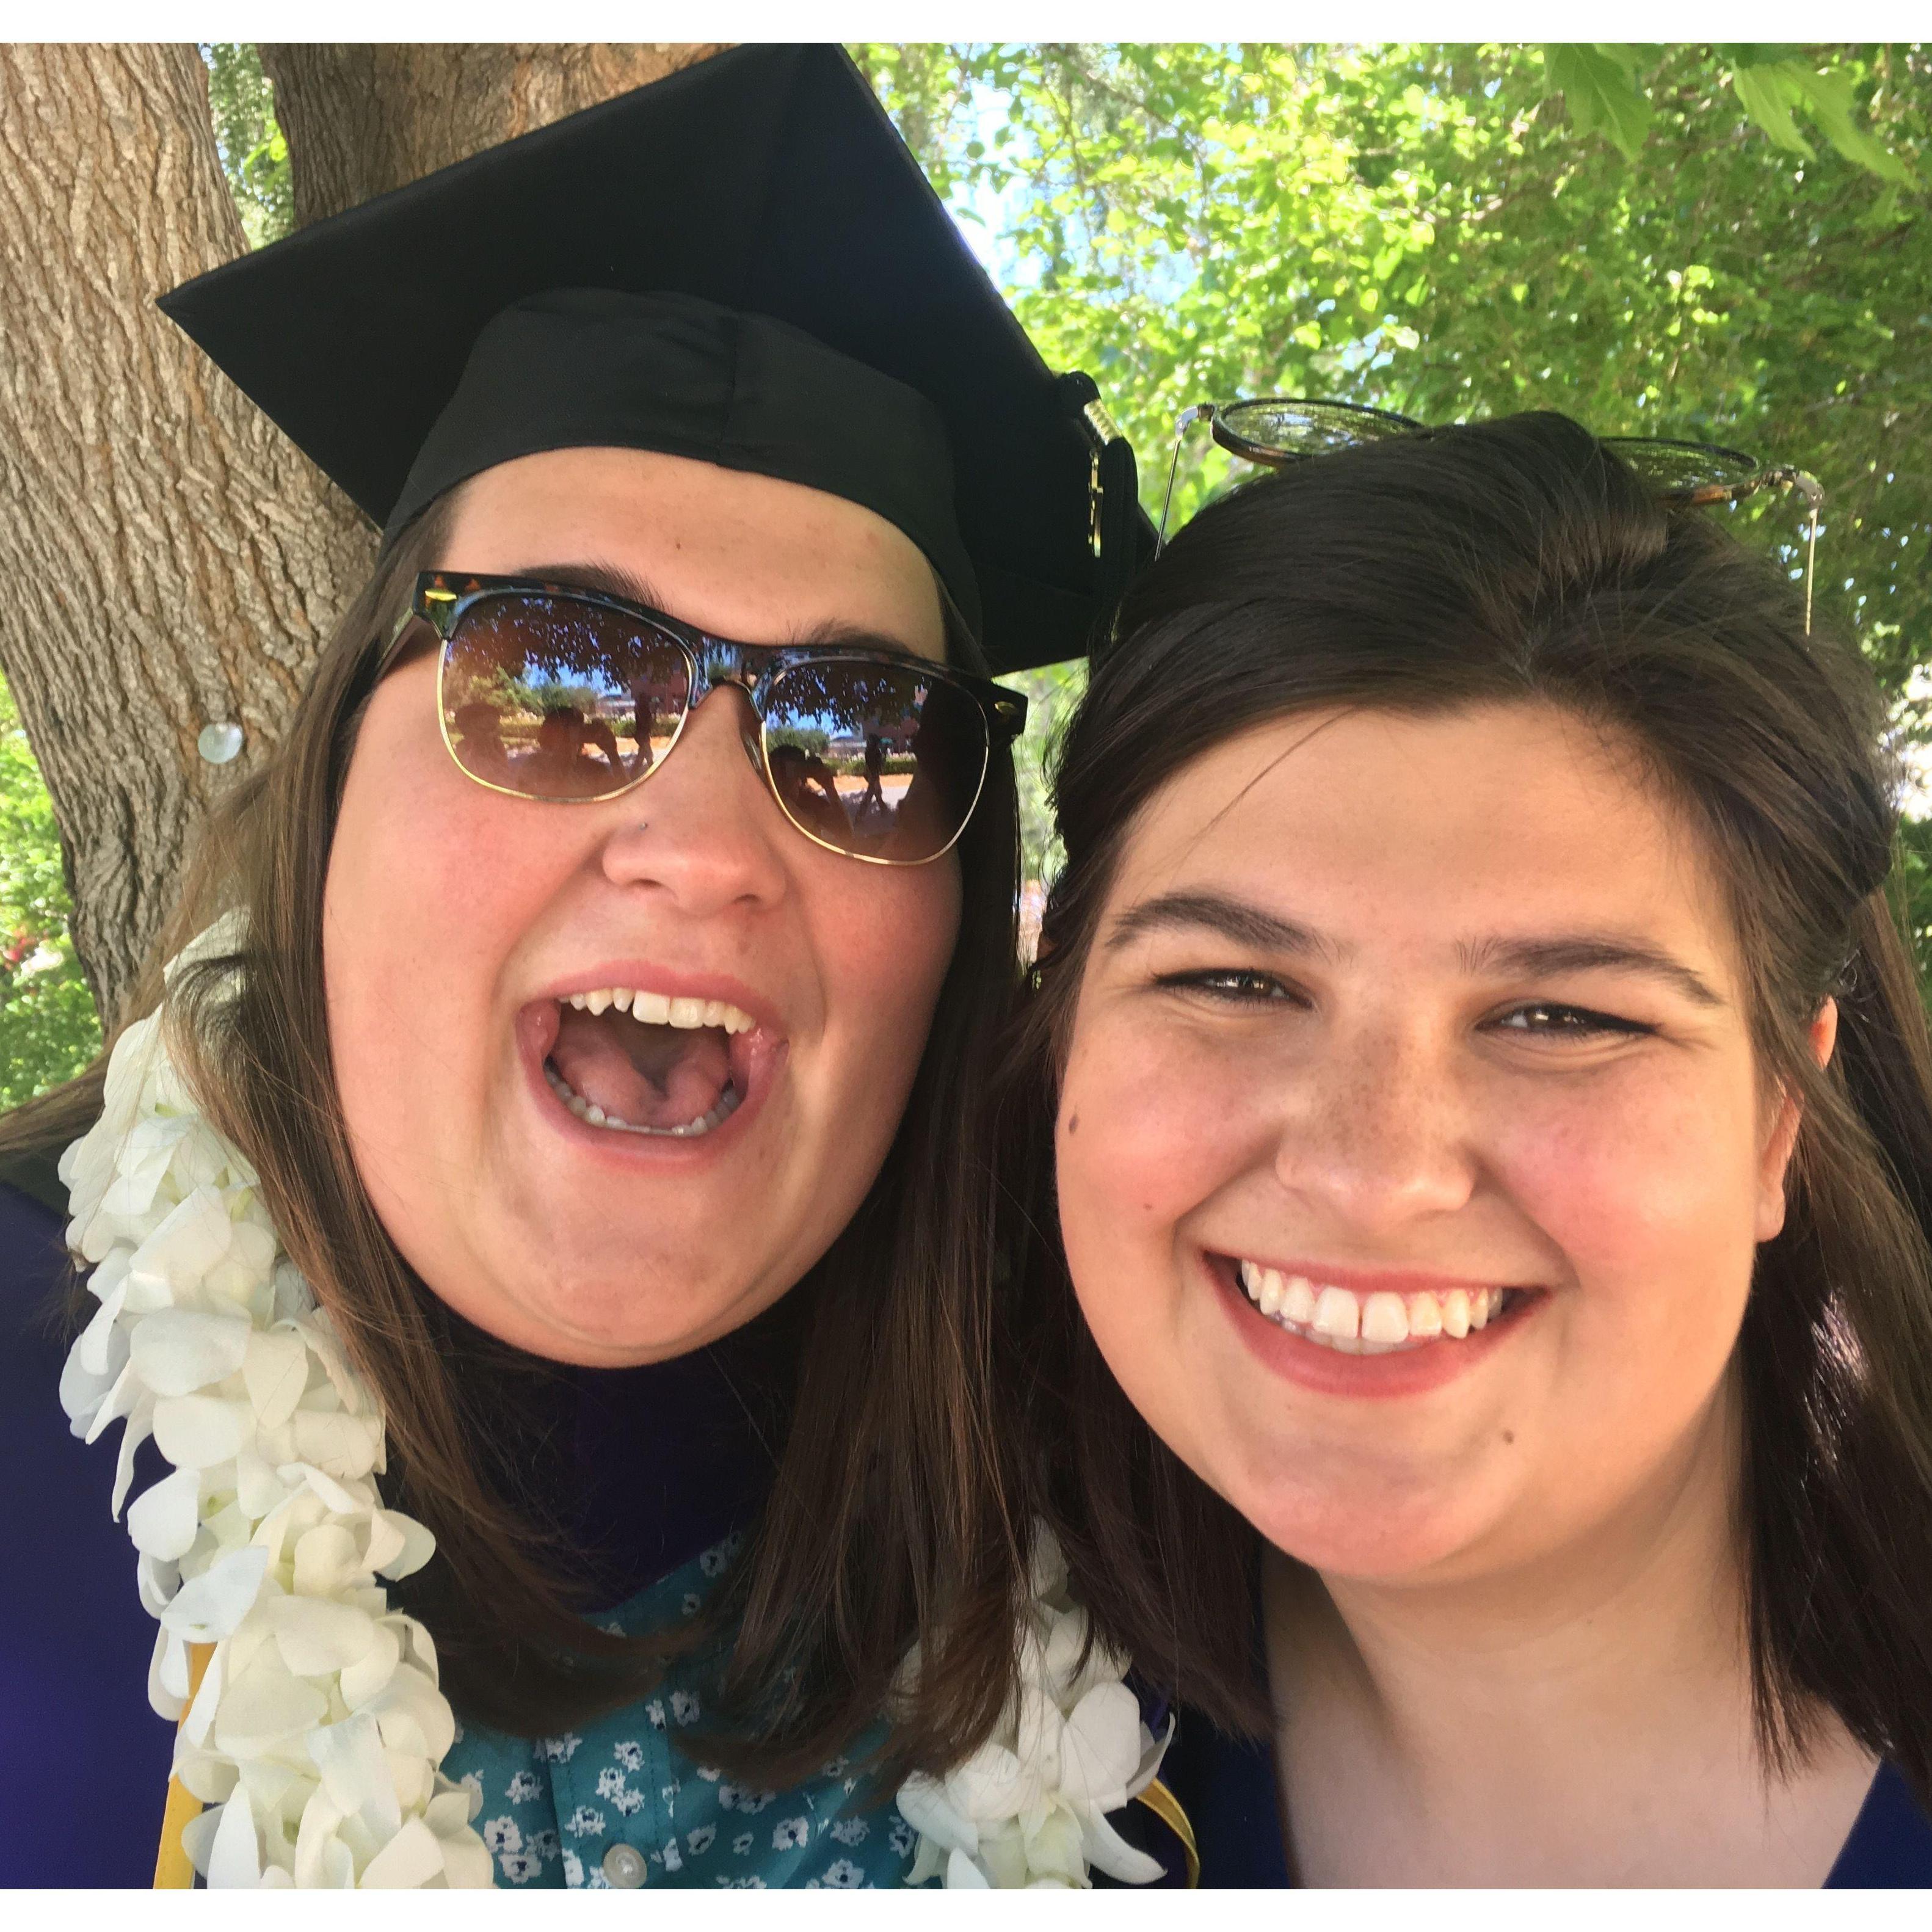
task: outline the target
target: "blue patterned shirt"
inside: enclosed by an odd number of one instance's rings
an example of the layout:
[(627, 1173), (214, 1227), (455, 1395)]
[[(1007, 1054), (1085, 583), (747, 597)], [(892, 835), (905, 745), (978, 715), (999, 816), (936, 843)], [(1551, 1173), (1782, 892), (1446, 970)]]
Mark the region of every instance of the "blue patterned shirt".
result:
[[(461, 1724), (444, 1770), (482, 1798), (474, 1823), (495, 1858), (498, 1888), (625, 1888), (640, 1886), (873, 1888), (902, 1886), (916, 1847), (914, 1832), (872, 1779), (836, 1758), (806, 1783), (784, 1792), (748, 1788), (690, 1753), (685, 1737), (702, 1722), (714, 1663), (680, 1658), (652, 1696), (562, 1735), (536, 1741)], [(634, 1635), (694, 1615), (740, 1546), (734, 1534), (632, 1598), (604, 1620), (606, 1627)], [(880, 1740), (876, 1730), (854, 1743), (860, 1758)]]

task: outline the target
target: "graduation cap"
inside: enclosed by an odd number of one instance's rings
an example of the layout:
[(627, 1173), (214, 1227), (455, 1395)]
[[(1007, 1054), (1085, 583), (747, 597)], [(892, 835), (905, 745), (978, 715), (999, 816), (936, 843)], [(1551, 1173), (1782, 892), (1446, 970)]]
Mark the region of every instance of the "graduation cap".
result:
[(1138, 504), (1132, 458), (1085, 375), (1052, 373), (971, 254), (856, 68), (836, 45), (740, 47), (480, 154), (205, 274), (164, 296), (160, 304), (299, 447), (388, 532), (466, 475), (535, 449), (605, 444), (671, 452), (805, 483), (860, 502), (902, 528), (931, 560), (999, 672), (1060, 660), (1085, 651), (1154, 538)]

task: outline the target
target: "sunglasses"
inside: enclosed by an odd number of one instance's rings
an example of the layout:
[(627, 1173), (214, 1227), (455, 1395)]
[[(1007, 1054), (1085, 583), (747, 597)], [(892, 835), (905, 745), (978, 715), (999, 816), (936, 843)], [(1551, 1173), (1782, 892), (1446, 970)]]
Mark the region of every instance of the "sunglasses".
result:
[[(1182, 442), (1190, 423), (1207, 421), (1215, 442), (1242, 459), (1272, 468), (1394, 438), (1431, 434), (1428, 426), (1394, 412), (1338, 401), (1269, 397), (1226, 404), (1201, 404), (1183, 412), (1179, 418), (1158, 538), (1162, 546)], [(1686, 507), (1738, 502), (1767, 487), (1793, 488), (1807, 506), (1808, 523), (1804, 574), (1806, 633), (1811, 628), (1813, 568), (1824, 491), (1808, 472), (1790, 466), (1766, 466), (1745, 453), (1720, 446), (1660, 438), (1615, 436), (1599, 439), (1666, 503)]]
[(905, 652), (834, 644), (752, 645), (716, 638), (658, 611), (601, 592), (520, 578), (424, 573), (379, 664), (379, 675), (428, 629), (440, 642), (437, 698), (442, 739), (460, 770), (490, 790), (544, 802), (591, 802), (615, 798), (644, 783), (669, 755), (690, 713), (712, 690), (730, 684), (745, 692), (760, 726), (747, 753), (788, 820), (816, 845), (868, 863), (911, 866), (939, 859), (960, 838), (979, 800), (994, 745), (1007, 745), (1024, 728), (1027, 699), (987, 680)]

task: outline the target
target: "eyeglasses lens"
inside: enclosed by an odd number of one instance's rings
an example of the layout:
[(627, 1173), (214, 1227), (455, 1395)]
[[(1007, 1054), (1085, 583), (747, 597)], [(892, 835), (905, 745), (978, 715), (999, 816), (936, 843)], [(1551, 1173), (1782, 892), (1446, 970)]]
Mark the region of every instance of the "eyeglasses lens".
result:
[(788, 668), (773, 682), (764, 710), (764, 744), (771, 781), (782, 808), (800, 830), (819, 842), (847, 854), (893, 863), (916, 863), (938, 856), (956, 840), (971, 814), (988, 759), (986, 721), (976, 704), (960, 689), (908, 669), (835, 659)]
[(1420, 426), (1394, 413), (1336, 403), (1297, 398), (1262, 398), (1236, 403), (1219, 409), (1214, 420), (1214, 434), (1225, 447), (1252, 460), (1276, 463), (1330, 454), (1366, 443), (1414, 433)]
[(674, 740), (690, 696), (690, 660), (681, 645), (623, 614), (584, 601), (524, 594), (480, 598), (466, 610), (444, 647), (440, 686), (446, 736), (459, 765), (471, 776), (490, 785), (535, 800), (595, 799), (620, 792), (653, 768)]
[(1760, 465), (1751, 457), (1722, 448), (1660, 438), (1611, 437), (1602, 440), (1604, 446), (1616, 453), (1658, 496), (1670, 502), (1702, 506), (1730, 500), (1762, 480)]

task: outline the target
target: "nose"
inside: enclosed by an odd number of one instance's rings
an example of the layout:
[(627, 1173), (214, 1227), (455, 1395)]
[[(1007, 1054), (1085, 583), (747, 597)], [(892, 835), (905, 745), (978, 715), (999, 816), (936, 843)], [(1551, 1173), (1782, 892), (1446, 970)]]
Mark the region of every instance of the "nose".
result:
[(1387, 1234), (1466, 1206), (1478, 1186), (1480, 1165), (1466, 1110), (1456, 1092), (1453, 1054), (1415, 1028), (1387, 1018), (1334, 1031), (1295, 1072), (1274, 1161), (1278, 1180), (1336, 1226), (1370, 1236)]
[(620, 815), (604, 842), (602, 862), (612, 884), (668, 893), (681, 911), (698, 917), (731, 907), (775, 904), (787, 889), (782, 841), (794, 837), (762, 778), (757, 717), (743, 689), (730, 683), (712, 690), (688, 716), (672, 750), (644, 783), (614, 802), (610, 808)]

